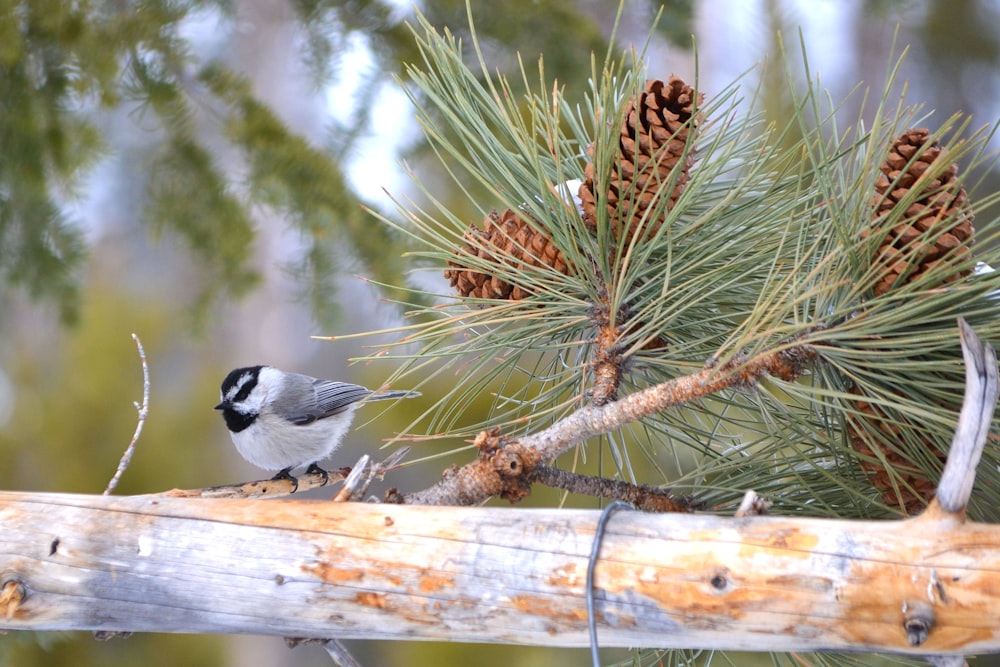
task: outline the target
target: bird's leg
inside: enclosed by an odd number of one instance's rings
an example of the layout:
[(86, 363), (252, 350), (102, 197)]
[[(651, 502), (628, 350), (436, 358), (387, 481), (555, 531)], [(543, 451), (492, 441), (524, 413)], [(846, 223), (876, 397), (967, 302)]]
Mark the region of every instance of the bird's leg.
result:
[(273, 476), (271, 480), (292, 480), (293, 486), (291, 493), (296, 493), (298, 486), (298, 479), (290, 474), (291, 467), (286, 467)]
[(314, 462), (306, 469), (305, 474), (320, 474), (323, 478), (323, 484), (326, 485), (329, 481), (329, 476), (328, 472), (320, 467), (317, 462)]

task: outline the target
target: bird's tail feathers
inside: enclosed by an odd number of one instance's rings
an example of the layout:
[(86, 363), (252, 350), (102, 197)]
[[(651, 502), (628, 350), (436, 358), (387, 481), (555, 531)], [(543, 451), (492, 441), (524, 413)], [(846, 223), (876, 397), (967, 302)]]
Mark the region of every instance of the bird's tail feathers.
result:
[(409, 398), (421, 396), (421, 393), (417, 391), (403, 391), (390, 391), (373, 393), (364, 399), (368, 401), (375, 400), (381, 400), (401, 398)]

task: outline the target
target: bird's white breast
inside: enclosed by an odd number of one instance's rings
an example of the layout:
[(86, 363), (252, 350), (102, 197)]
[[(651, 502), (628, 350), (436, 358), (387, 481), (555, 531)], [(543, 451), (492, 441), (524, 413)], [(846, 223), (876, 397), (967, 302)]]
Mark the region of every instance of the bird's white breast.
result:
[(325, 459), (338, 447), (349, 428), (356, 405), (352, 405), (342, 413), (304, 425), (294, 425), (271, 413), (265, 408), (251, 426), (240, 432), (232, 434), (234, 443), (240, 454), (252, 464), (264, 469), (277, 471), (285, 468), (306, 465)]

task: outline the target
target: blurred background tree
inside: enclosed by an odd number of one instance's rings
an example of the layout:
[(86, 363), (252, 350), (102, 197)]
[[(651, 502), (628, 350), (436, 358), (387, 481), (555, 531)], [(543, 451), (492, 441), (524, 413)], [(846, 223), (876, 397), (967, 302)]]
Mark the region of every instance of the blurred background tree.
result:
[[(404, 157), (425, 188), (471, 221), (480, 217), (463, 194), (431, 163), (411, 109), (394, 78), (417, 55), (405, 22), (413, 18), (409, 4), (376, 1), (84, 2), (0, 1), (0, 431), (0, 488), (97, 493), (104, 487), (133, 429), (142, 376), (129, 333), (135, 331), (145, 342), (153, 379), (152, 411), (136, 456), (118, 492), (135, 493), (247, 480), (259, 475), (235, 456), (213, 406), (221, 379), (231, 367), (256, 362), (378, 386), (389, 372), (383, 367), (346, 368), (345, 359), (360, 352), (355, 343), (314, 342), (306, 336), (376, 329), (399, 318), (397, 309), (378, 300), (399, 298), (353, 278), (356, 273), (384, 285), (442, 279), (404, 273), (405, 240), (363, 212), (363, 205), (394, 215), (382, 189), (421, 201), (398, 164)], [(897, 44), (910, 49), (899, 78), (942, 119), (961, 110), (983, 124), (1000, 117), (995, 95), (1000, 45), (998, 7), (988, 0), (864, 0), (825, 4), (790, 0), (679, 0), (668, 2), (648, 57), (651, 74), (696, 80), (691, 34), (698, 46), (697, 77), (703, 91), (721, 90), (755, 62), (777, 58), (776, 33), (802, 29), (812, 62), (837, 100), (859, 83), (880, 88), (898, 24)], [(547, 77), (582, 90), (590, 73), (591, 52), (604, 53), (614, 17), (614, 2), (558, 0), (501, 3), (473, 0), (472, 8), (490, 66), (513, 73), (518, 52), (529, 68), (544, 51)], [(0, 665), (230, 664), (330, 664), (324, 653), (307, 647), (290, 652), (273, 639), (151, 636), (97, 645), (90, 636), (17, 636), (0, 637)], [(370, 664), (458, 662), (538, 664), (585, 659), (582, 653), (540, 649), (356, 643), (357, 657)], [(350, 438), (337, 463), (345, 466), (408, 423), (421, 407), (403, 404)], [(659, 1), (628, 0), (618, 38), (643, 43)], [(418, 6), (432, 24), (467, 34), (464, 2), (428, 0)], [(789, 109), (783, 82), (764, 80), (768, 113), (780, 119)], [(408, 469), (405, 486), (416, 489), (438, 476), (440, 465)], [(988, 180), (985, 189), (1000, 190), (996, 174), (975, 174)], [(533, 502), (558, 503), (558, 494), (535, 494)]]

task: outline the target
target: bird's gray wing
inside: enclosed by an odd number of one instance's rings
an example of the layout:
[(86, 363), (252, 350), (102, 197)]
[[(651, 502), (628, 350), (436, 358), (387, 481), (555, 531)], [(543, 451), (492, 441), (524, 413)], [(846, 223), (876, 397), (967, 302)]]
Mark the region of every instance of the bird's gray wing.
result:
[(276, 401), (275, 406), (286, 420), (298, 425), (303, 425), (344, 412), (353, 404), (372, 393), (367, 388), (354, 384), (323, 380), (296, 374), (289, 374), (282, 390), (281, 405)]
[(340, 413), (356, 402), (372, 394), (371, 390), (359, 385), (333, 381), (315, 380), (314, 386), (318, 408), (320, 412), (319, 418)]

